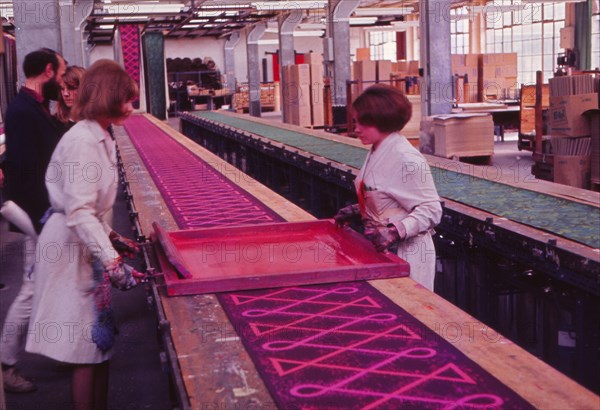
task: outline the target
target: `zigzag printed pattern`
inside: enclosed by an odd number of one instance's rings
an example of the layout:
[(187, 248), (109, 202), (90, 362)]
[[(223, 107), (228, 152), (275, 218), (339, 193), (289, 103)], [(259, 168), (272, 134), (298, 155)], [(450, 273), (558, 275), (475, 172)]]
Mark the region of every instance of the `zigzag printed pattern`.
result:
[(229, 316), (262, 377), (280, 408), (338, 409), (501, 409), (532, 409), (530, 405), (440, 337), (366, 283), (354, 283), (258, 290), (218, 294), (219, 300)]

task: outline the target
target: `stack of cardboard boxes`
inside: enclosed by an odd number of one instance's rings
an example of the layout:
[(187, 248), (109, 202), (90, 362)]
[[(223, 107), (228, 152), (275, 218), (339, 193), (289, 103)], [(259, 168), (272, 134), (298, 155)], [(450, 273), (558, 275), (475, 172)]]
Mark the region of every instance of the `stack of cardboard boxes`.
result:
[(496, 54), (482, 54), (480, 68), (480, 81), (482, 93), (483, 100), (510, 99), (516, 97), (518, 90), (517, 71), (517, 53), (500, 53)]
[(470, 113), (468, 114), (457, 114), (439, 115), (433, 116), (433, 125), (435, 138), (434, 145), (434, 155), (448, 158), (475, 157), (489, 157), (493, 156), (494, 144), (494, 126), (491, 114), (477, 113)]
[(385, 83), (399, 86), (397, 80), (403, 80), (410, 76), (409, 83), (414, 86), (409, 89), (411, 94), (417, 94), (418, 61), (404, 61), (394, 62), (387, 60), (359, 60), (352, 63), (352, 79), (357, 82), (352, 91), (355, 96), (360, 94), (363, 90), (375, 83)]
[(451, 56), (452, 74), (458, 76), (457, 98), (459, 102), (467, 103), (510, 98), (516, 98), (518, 90), (517, 72), (517, 53), (499, 53), (497, 54), (456, 54)]
[(455, 54), (451, 56), (452, 74), (457, 76), (456, 92), (457, 102), (462, 103), (472, 103), (480, 101), (479, 90), (479, 74), (480, 54)]
[(306, 127), (311, 125), (310, 102), (310, 70), (307, 64), (284, 65), (282, 72), (283, 76), (283, 85), (282, 89), (283, 101), (283, 109), (286, 114), (284, 120), (288, 123)]
[[(590, 126), (590, 119), (583, 113), (598, 109), (598, 94), (599, 80), (589, 74), (571, 76), (557, 77), (549, 80), (550, 91), (549, 124), (549, 131), (555, 142), (560, 142), (560, 147), (569, 147), (582, 145), (580, 140), (594, 138), (589, 146), (593, 149), (598, 146), (598, 133), (593, 131)], [(582, 188), (588, 188), (590, 184), (591, 158), (591, 150), (584, 152), (564, 152), (554, 149), (554, 181)], [(570, 139), (569, 144), (565, 143), (564, 139)]]
[(324, 88), (323, 59), (321, 54), (309, 53), (304, 55), (306, 64), (297, 64), (284, 66), (282, 70), (283, 78), (282, 97), (283, 95), (284, 122), (305, 127), (324, 127)]

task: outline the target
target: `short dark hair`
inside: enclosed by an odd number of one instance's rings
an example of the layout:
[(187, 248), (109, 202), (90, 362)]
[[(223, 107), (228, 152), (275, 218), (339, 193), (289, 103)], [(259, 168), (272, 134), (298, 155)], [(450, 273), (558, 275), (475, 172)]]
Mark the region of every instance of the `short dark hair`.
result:
[(412, 114), (412, 105), (406, 96), (397, 88), (384, 84), (375, 84), (366, 89), (352, 104), (352, 108), (356, 115), (356, 119), (360, 124), (368, 126), (373, 126), (381, 132), (393, 132), (402, 130), (411, 118)]
[(44, 72), (48, 63), (52, 64), (52, 68), (57, 71), (59, 67), (59, 54), (54, 50), (47, 48), (41, 48), (26, 55), (23, 64), (23, 70), (26, 78), (31, 78), (36, 77)]
[(72, 113), (75, 119), (87, 119), (96, 120), (102, 118), (118, 118), (124, 114), (122, 111), (122, 105), (135, 98), (139, 95), (138, 87), (136, 83), (122, 67), (117, 63), (111, 60), (105, 59), (101, 59), (94, 63), (84, 74), (79, 87), (78, 93)]

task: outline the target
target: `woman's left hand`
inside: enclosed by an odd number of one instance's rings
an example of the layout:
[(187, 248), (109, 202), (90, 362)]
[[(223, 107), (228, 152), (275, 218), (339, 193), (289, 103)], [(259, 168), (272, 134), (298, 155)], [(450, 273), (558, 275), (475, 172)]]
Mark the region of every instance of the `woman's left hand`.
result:
[(120, 235), (114, 231), (111, 231), (109, 235), (112, 244), (115, 249), (121, 256), (126, 257), (132, 258), (141, 251), (138, 246), (133, 240), (127, 238)]
[(400, 235), (398, 231), (395, 226), (391, 225), (386, 227), (385, 226), (367, 227), (365, 229), (364, 234), (373, 244), (378, 252), (383, 252), (387, 250), (390, 246), (400, 240)]

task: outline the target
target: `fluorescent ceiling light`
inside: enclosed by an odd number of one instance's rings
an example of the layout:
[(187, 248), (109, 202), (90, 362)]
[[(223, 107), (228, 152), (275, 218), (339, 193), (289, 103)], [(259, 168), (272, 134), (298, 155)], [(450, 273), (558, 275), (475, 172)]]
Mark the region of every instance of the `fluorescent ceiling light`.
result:
[(188, 25), (183, 25), (182, 28), (187, 29), (195, 29), (199, 28), (199, 25), (193, 24), (186, 24)]
[(212, 9), (243, 9), (251, 7), (251, 0), (204, 0), (197, 2), (197, 7), (201, 8)]
[(324, 31), (322, 30), (297, 30), (293, 32), (293, 36), (296, 37), (319, 37), (323, 35)]
[(120, 22), (125, 21), (130, 21), (147, 20), (149, 16), (145, 15), (133, 15), (131, 16), (120, 16), (116, 19)]
[(201, 18), (197, 19), (192, 19), (188, 22), (193, 23), (205, 23), (210, 21), (210, 19), (204, 18)]
[(374, 24), (379, 19), (376, 17), (350, 17), (349, 22), (350, 25), (363, 25)]
[(298, 0), (296, 1), (268, 1), (254, 2), (250, 4), (259, 11), (287, 10), (295, 10), (318, 9), (322, 9), (326, 7), (329, 1), (323, 1), (319, 0), (315, 1), (311, 0), (305, 1)]
[(257, 42), (258, 45), (279, 45), (279, 40), (277, 39), (259, 39)]
[(97, 27), (103, 30), (112, 30), (114, 28), (114, 24), (101, 24)]
[(326, 28), (326, 25), (323, 23), (300, 23), (297, 28), (303, 30), (322, 30)]
[(169, 13), (178, 14), (184, 7), (184, 5), (180, 3), (156, 4), (145, 4), (108, 4), (103, 6), (103, 10), (109, 14), (130, 14), (128, 15), (139, 14), (164, 13)]
[(412, 6), (405, 6), (407, 7), (384, 8), (358, 8), (354, 10), (353, 14), (356, 16), (397, 16), (411, 14), (414, 10)]
[(223, 11), (217, 10), (200, 10), (195, 12), (196, 16), (201, 18), (214, 17), (221, 16), (223, 13)]

